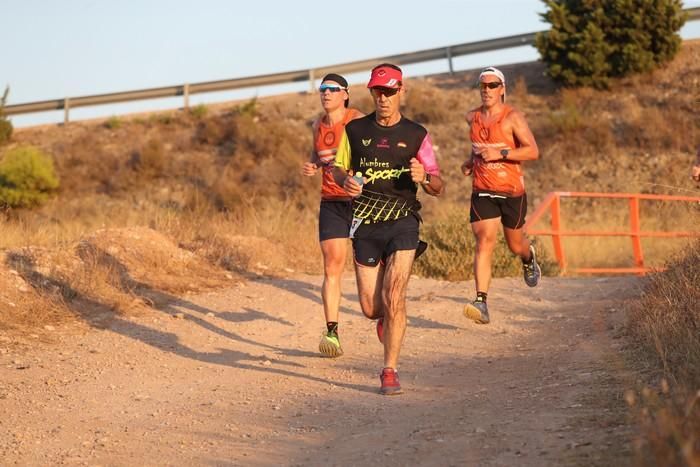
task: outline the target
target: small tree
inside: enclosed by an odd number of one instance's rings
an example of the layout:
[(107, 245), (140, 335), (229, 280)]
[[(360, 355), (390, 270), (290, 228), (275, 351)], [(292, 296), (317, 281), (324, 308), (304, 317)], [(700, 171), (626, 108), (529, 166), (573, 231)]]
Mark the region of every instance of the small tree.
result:
[(8, 141), (9, 141), (13, 131), (13, 127), (11, 121), (7, 119), (4, 114), (4, 110), (9, 92), (9, 86), (7, 86), (0, 100), (0, 145)]
[(51, 158), (38, 149), (30, 146), (17, 147), (7, 151), (0, 159), (0, 207), (31, 207), (39, 205), (47, 199), (51, 193), (59, 187), (59, 180), (55, 173), (53, 162)]
[(681, 39), (678, 32), (688, 17), (683, 11), (681, 0), (543, 0), (549, 11), (541, 15), (544, 21), (551, 24), (551, 30), (537, 34), (535, 43), (543, 61), (548, 65), (548, 75), (568, 86), (583, 86), (588, 85), (600, 88), (608, 87), (610, 77), (619, 77), (638, 72), (648, 72), (671, 60), (680, 49)]

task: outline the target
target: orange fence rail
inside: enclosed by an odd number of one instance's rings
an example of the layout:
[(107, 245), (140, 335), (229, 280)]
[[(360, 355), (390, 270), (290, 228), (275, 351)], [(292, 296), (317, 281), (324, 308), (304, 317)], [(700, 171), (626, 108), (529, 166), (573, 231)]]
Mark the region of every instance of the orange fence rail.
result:
[[(568, 272), (581, 273), (621, 273), (625, 274), (634, 273), (642, 275), (653, 269), (645, 266), (641, 238), (646, 237), (678, 238), (687, 237), (700, 237), (700, 231), (640, 231), (640, 200), (667, 201), (679, 201), (700, 203), (700, 197), (626, 193), (570, 192), (550, 192), (523, 227), (527, 233), (534, 236), (541, 235), (552, 237), (555, 256), (558, 262), (562, 275)], [(630, 231), (576, 231), (562, 230), (561, 223), (561, 199), (571, 197), (625, 199), (629, 199), (630, 225)], [(569, 270), (562, 240), (566, 236), (626, 236), (631, 237), (635, 263), (634, 267), (620, 268), (575, 268)], [(551, 228), (547, 230), (532, 229), (534, 225), (545, 215), (548, 210), (551, 216)]]

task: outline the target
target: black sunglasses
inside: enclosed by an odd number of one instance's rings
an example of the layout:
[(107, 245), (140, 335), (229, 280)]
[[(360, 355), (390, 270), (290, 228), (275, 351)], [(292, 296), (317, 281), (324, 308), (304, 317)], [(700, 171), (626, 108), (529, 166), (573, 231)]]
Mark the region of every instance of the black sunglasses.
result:
[(484, 89), (488, 88), (491, 89), (495, 89), (501, 86), (502, 86), (503, 83), (499, 82), (480, 82), (479, 85), (480, 89)]
[(399, 92), (400, 88), (393, 88), (377, 87), (373, 87), (375, 88), (371, 88), (371, 92), (374, 97), (377, 98), (381, 96), (379, 95), (383, 95), (387, 97), (391, 97), (395, 95)]

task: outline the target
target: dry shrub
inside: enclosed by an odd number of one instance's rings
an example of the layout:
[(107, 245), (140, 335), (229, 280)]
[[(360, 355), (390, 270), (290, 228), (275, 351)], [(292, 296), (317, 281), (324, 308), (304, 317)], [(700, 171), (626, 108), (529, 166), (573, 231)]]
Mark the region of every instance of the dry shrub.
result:
[(459, 100), (454, 98), (454, 93), (447, 90), (441, 90), (427, 83), (419, 81), (412, 81), (411, 86), (407, 88), (407, 94), (405, 99), (402, 104), (403, 106), (402, 111), (412, 120), (428, 125), (441, 124), (459, 118), (461, 114), (465, 113)]
[(249, 197), (242, 200), (242, 204), (237, 209), (224, 213), (213, 212), (208, 215), (190, 212), (167, 225), (157, 225), (157, 229), (168, 231), (171, 236), (179, 239), (181, 245), (211, 263), (234, 272), (247, 272), (275, 276), (287, 275), (291, 270), (318, 274), (321, 270), (321, 258), (317, 235), (317, 205), (311, 208), (297, 206), (295, 202), (270, 199)]
[(512, 97), (518, 100), (523, 100), (527, 98), (529, 93), (527, 81), (525, 77), (520, 75), (515, 79), (514, 84), (511, 84), (508, 93), (509, 101)]
[(27, 255), (27, 260), (23, 262), (18, 262), (19, 258), (24, 257), (28, 254), (20, 249), (3, 253), (0, 269), (0, 331), (7, 331), (11, 330), (21, 332), (55, 324), (61, 321), (64, 310), (60, 299), (48, 301), (24, 278), (22, 264), (31, 264), (31, 257)]
[(133, 153), (130, 163), (133, 170), (147, 178), (155, 177), (163, 175), (166, 170), (167, 161), (163, 144), (160, 140), (154, 139), (150, 139), (141, 150)]
[(623, 121), (620, 125), (618, 142), (626, 146), (640, 148), (647, 152), (691, 150), (687, 141), (696, 141), (695, 137), (697, 124), (683, 112), (660, 112), (658, 106), (643, 107), (637, 119)]
[(560, 104), (552, 110), (549, 116), (548, 127), (553, 134), (557, 134), (570, 135), (581, 130), (586, 126), (588, 122), (584, 115), (584, 111), (581, 100), (577, 92), (569, 89), (565, 89), (561, 91), (560, 100)]
[[(467, 280), (473, 278), (473, 266), (475, 250), (475, 240), (469, 224), (467, 211), (456, 210), (446, 215), (442, 220), (433, 221), (421, 227), (421, 238), (429, 244), (428, 252), (420, 257), (414, 266), (414, 272), (420, 276), (438, 278), (448, 280)], [(516, 276), (522, 274), (522, 262), (509, 249), (503, 236), (499, 234), (499, 240), (492, 257), (492, 272), (494, 277), (503, 277)], [(538, 260), (544, 275), (552, 275), (556, 273), (556, 265), (549, 259), (548, 254), (538, 248)]]
[(80, 257), (106, 266), (119, 273), (121, 284), (131, 284), (126, 289), (141, 287), (166, 292), (179, 293), (223, 285), (226, 281), (222, 273), (190, 252), (179, 248), (172, 240), (160, 233), (148, 228), (117, 229), (100, 230), (84, 238), (76, 248)]
[(217, 209), (229, 211), (238, 209), (242, 207), (251, 194), (247, 189), (247, 185), (246, 181), (241, 181), (239, 174), (242, 168), (237, 164), (227, 164), (216, 178), (211, 188), (212, 196), (212, 200)]
[(636, 465), (651, 466), (682, 466), (695, 467), (700, 466), (700, 389), (694, 392), (683, 386), (675, 387), (662, 378), (659, 388), (643, 387), (640, 391), (629, 390), (625, 393), (625, 397), (640, 431), (633, 442), (636, 456)]
[(629, 319), (628, 327), (635, 345), (635, 357), (653, 368), (661, 366), (666, 379), (661, 382), (661, 394), (648, 388), (644, 389), (640, 399), (633, 393), (628, 394), (627, 400), (638, 418), (641, 430), (640, 438), (637, 443), (640, 459), (652, 459), (656, 465), (700, 465), (700, 305), (700, 242), (696, 242), (685, 254), (674, 259), (666, 271), (650, 276), (640, 298), (629, 303), (627, 309)]
[(530, 124), (541, 148), (546, 149), (554, 144), (561, 157), (571, 158), (571, 162), (583, 165), (585, 159), (597, 157), (605, 157), (616, 150), (614, 127), (611, 114), (605, 105), (601, 105), (601, 101), (605, 101), (604, 92), (596, 92), (585, 89), (561, 89), (550, 102), (550, 110), (545, 119), (531, 119)]
[(287, 264), (284, 247), (278, 243), (261, 237), (223, 234), (218, 236), (199, 239), (199, 243), (196, 247), (198, 254), (206, 258), (211, 262), (228, 270), (243, 274), (253, 272), (261, 274), (283, 275), (292, 268)]
[(6, 269), (0, 266), (0, 283), (3, 291), (0, 297), (12, 311), (0, 317), (0, 329), (29, 329), (70, 319), (78, 319), (93, 326), (102, 326), (104, 322), (113, 318), (115, 313), (134, 313), (146, 307), (161, 307), (176, 300), (183, 293), (218, 287), (229, 283), (234, 277), (204, 261), (193, 253), (179, 248), (165, 236), (147, 228), (100, 230), (68, 248), (54, 249), (32, 247), (9, 251), (5, 256)]
[(700, 467), (700, 390), (689, 394), (686, 388), (681, 389), (669, 388), (669, 384), (662, 381), (662, 389), (660, 393), (646, 388), (641, 391), (642, 395), (639, 405), (632, 408), (637, 409), (638, 422), (642, 430), (642, 437), (637, 439), (635, 443), (639, 464), (666, 466), (684, 465), (691, 467)]
[[(126, 165), (130, 156), (131, 148), (118, 145), (106, 144), (104, 138), (96, 131), (79, 135), (70, 147), (59, 146), (59, 152), (55, 158), (55, 163), (62, 180), (62, 191), (68, 193), (98, 191), (113, 193), (119, 190), (120, 185), (119, 181), (124, 172), (129, 171)], [(103, 129), (99, 131), (107, 131)]]
[(228, 119), (224, 119), (219, 117), (211, 117), (200, 122), (197, 126), (195, 134), (195, 139), (199, 144), (208, 145), (213, 145), (217, 146), (222, 144), (231, 139), (233, 131), (231, 123)]
[(675, 258), (669, 265), (666, 271), (651, 275), (640, 298), (629, 305), (629, 327), (641, 349), (645, 350), (650, 357), (658, 361), (663, 367), (665, 374), (672, 380), (686, 381), (690, 387), (700, 387), (700, 241), (684, 251), (684, 256)]

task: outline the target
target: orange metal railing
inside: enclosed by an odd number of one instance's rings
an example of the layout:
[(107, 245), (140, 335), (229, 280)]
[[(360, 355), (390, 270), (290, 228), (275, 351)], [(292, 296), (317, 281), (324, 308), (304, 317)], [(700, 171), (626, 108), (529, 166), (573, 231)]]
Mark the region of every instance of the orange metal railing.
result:
[[(634, 273), (642, 275), (653, 269), (644, 266), (644, 258), (641, 239), (647, 237), (677, 238), (682, 237), (700, 237), (700, 231), (642, 231), (640, 227), (640, 200), (700, 202), (700, 197), (664, 195), (627, 193), (569, 192), (550, 192), (526, 223), (524, 228), (527, 233), (534, 236), (541, 235), (552, 237), (554, 252), (562, 274), (569, 272), (580, 273)], [(562, 230), (561, 221), (561, 199), (570, 197), (629, 199), (630, 225), (629, 231), (576, 231)], [(562, 240), (566, 236), (627, 236), (631, 238), (635, 264), (634, 267), (620, 268), (573, 268), (569, 270)], [(534, 225), (545, 215), (548, 210), (551, 216), (551, 228), (547, 230), (532, 229)]]

